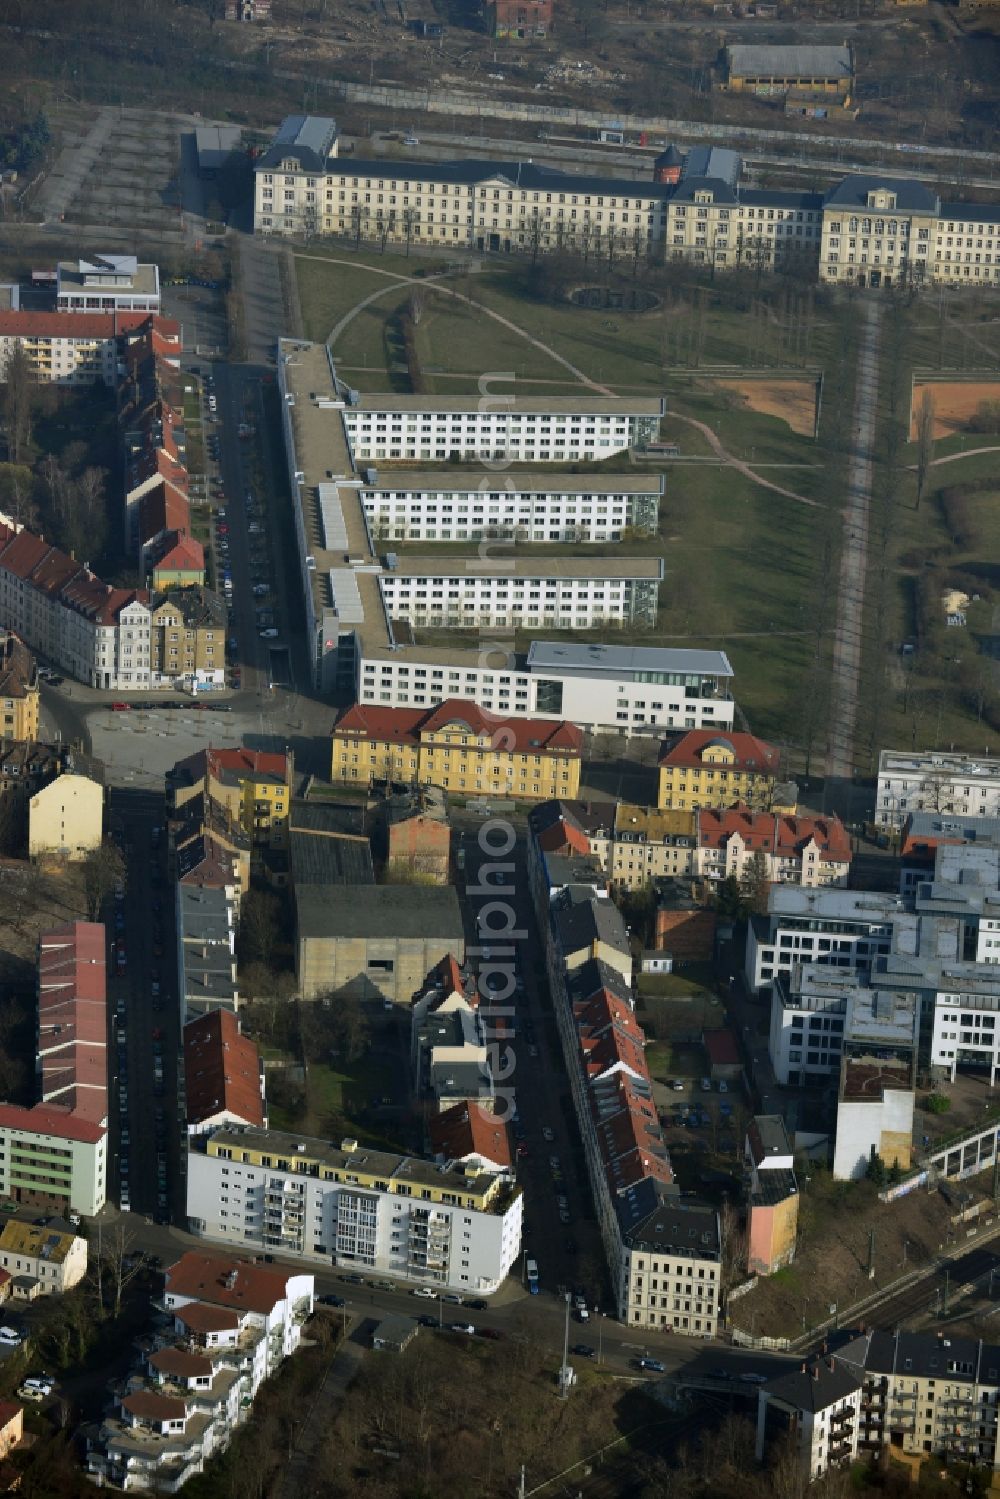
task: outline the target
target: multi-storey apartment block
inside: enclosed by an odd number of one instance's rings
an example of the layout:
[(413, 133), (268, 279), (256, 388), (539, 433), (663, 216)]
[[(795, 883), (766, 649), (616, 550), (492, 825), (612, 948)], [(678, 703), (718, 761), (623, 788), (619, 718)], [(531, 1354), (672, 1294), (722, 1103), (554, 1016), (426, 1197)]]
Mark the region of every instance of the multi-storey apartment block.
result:
[(777, 748), (751, 734), (695, 729), (664, 745), (659, 762), (658, 805), (665, 809), (697, 809), (703, 807), (726, 807), (741, 804), (753, 810), (771, 811), (780, 761)]
[[(848, 176), (826, 193), (742, 187), (740, 158), (716, 148), (692, 148), (678, 174), (655, 171), (652, 182), (550, 170), (528, 161), (476, 161), (427, 162), (337, 158), (335, 122), (290, 117), (255, 169), (255, 231), (264, 234), (329, 234), (370, 241), (535, 254), (566, 249), (612, 261), (653, 257), (685, 259), (723, 269), (773, 269), (793, 262), (829, 281), (875, 286), (936, 283), (1000, 285), (1000, 206), (943, 201), (924, 185), (878, 173)], [(303, 151), (293, 144), (304, 129), (316, 136), (316, 148)], [(788, 79), (767, 85), (783, 92)], [(825, 78), (815, 91), (827, 92)]]
[(861, 1381), (861, 1400), (857, 1420), (859, 1451), (877, 1453), (894, 1445), (913, 1457), (931, 1453), (994, 1470), (1000, 1467), (998, 1447), (998, 1408), (1000, 1401), (1000, 1347), (953, 1334), (950, 1329), (937, 1332), (909, 1332), (872, 1329), (840, 1346), (836, 1358)]
[(510, 560), (485, 561), (413, 556), (394, 558), (379, 579), (385, 607), (391, 618), (420, 627), (543, 629), (597, 629), (655, 625), (664, 566), (662, 558), (618, 557), (607, 559), (582, 556), (551, 559), (518, 558), (515, 573)]
[(594, 475), (585, 477), (516, 471), (504, 475), (492, 470), (469, 476), (443, 476), (440, 472), (414, 473), (394, 471), (361, 488), (361, 498), (373, 541), (474, 541), (489, 539), (532, 542), (593, 543), (620, 541), (626, 533), (652, 534), (656, 531), (663, 476)]
[[(448, 698), (465, 698), (502, 717), (565, 718), (583, 726), (627, 731), (715, 726), (728, 731), (735, 711), (729, 687), (733, 669), (722, 652), (533, 641), (526, 652), (515, 652), (509, 634), (517, 627), (552, 628), (630, 620), (640, 624), (654, 617), (660, 570), (658, 562), (632, 558), (609, 563), (595, 559), (490, 559), (485, 568), (378, 554), (363, 506), (365, 487), (356, 466), (362, 451), (373, 460), (448, 457), (452, 450), (481, 459), (498, 452), (532, 461), (606, 457), (650, 438), (657, 431), (662, 401), (595, 397), (498, 400), (482, 411), (474, 398), (359, 397), (340, 379), (327, 350), (321, 346), (282, 342), (279, 375), (301, 576), (317, 688), (352, 692), (360, 703), (429, 708)], [(501, 631), (499, 641), (424, 645), (413, 641), (413, 629), (434, 625)]]
[(226, 809), (235, 823), (255, 845), (286, 846), (294, 762), (292, 754), (241, 749), (209, 749), (195, 753), (178, 762), (167, 775), (168, 804), (172, 813), (179, 813), (187, 803), (201, 796), (207, 796)]
[(627, 803), (597, 803), (560, 799), (541, 806), (532, 816), (532, 829), (540, 848), (552, 852), (589, 853), (598, 861), (613, 888), (638, 891), (653, 880), (690, 874), (696, 847), (696, 815), (692, 812), (665, 811)]
[(473, 1165), (439, 1164), (374, 1149), (350, 1139), (339, 1146), (267, 1130), (224, 1128), (190, 1143), (188, 1162), (187, 1212), (191, 1230), (208, 1238), (405, 1279), (455, 1291), (493, 1293), (510, 1271), (521, 1249), (522, 1195), (506, 1173), (487, 1172)]
[(180, 324), (144, 313), (0, 311), (0, 371), (4, 370), (14, 348), (23, 350), (36, 380), (41, 383), (77, 386), (99, 383), (112, 388), (117, 386), (120, 376), (119, 364), (126, 335), (138, 336), (153, 324), (167, 349), (175, 347), (179, 356)]
[(717, 881), (727, 878), (744, 879), (759, 866), (765, 880), (814, 887), (847, 884), (852, 855), (849, 835), (838, 817), (788, 816), (765, 812), (753, 812), (739, 806), (722, 810), (703, 807), (697, 814), (697, 840), (691, 870), (704, 878)]
[(8, 631), (0, 630), (0, 738), (7, 740), (28, 741), (37, 739), (39, 730), (39, 703), (40, 695), (37, 665), (33, 656), (18, 636)]
[[(491, 462), (527, 463), (592, 462), (617, 456), (656, 438), (665, 406), (663, 399), (646, 397), (563, 396), (517, 397), (501, 389), (484, 397), (469, 395), (435, 396), (349, 392), (343, 408), (344, 426), (355, 462), (363, 464), (381, 461), (456, 460), (472, 464)], [(604, 490), (590, 490), (594, 510)]]
[(344, 710), (333, 729), (331, 780), (367, 786), (377, 782), (430, 783), (453, 791), (537, 799), (561, 794), (574, 795), (578, 788), (583, 746), (583, 733), (573, 724), (563, 721), (492, 719), (473, 704), (450, 699), (434, 710), (386, 709), (358, 704)]
[(862, 1394), (861, 1372), (839, 1356), (815, 1355), (799, 1367), (771, 1378), (759, 1391), (756, 1451), (758, 1461), (764, 1460), (776, 1444), (790, 1441), (806, 1483), (821, 1477), (830, 1470), (851, 1463), (858, 1455)]
[(926, 811), (951, 816), (1000, 817), (1000, 758), (935, 752), (917, 753), (883, 750), (880, 754), (876, 793), (875, 822), (877, 827), (898, 830), (912, 811)]

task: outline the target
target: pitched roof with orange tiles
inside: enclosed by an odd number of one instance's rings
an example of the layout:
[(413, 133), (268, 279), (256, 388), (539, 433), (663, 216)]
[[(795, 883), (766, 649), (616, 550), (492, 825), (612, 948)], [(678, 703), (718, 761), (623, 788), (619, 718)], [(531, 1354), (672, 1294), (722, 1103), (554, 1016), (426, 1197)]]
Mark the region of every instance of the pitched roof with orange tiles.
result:
[(776, 852), (783, 857), (798, 856), (809, 842), (815, 842), (821, 859), (829, 862), (850, 863), (852, 854), (849, 833), (838, 817), (816, 817), (783, 814), (776, 817)]
[(839, 818), (752, 812), (745, 805), (724, 809), (700, 809), (697, 814), (698, 842), (700, 848), (722, 849), (732, 836), (739, 835), (748, 850), (773, 854), (783, 858), (800, 857), (807, 844), (815, 842), (821, 860), (848, 864), (851, 859), (850, 837)]
[(139, 545), (143, 546), (166, 531), (186, 532), (190, 524), (190, 509), (187, 497), (181, 490), (161, 478), (144, 492), (139, 502), (137, 536)]
[(265, 1121), (263, 1100), (261, 1095), (259, 1054), (256, 1045), (241, 1033), (236, 1017), (230, 1011), (216, 1010), (199, 1017), (185, 1025), (183, 1034), (187, 1112), (188, 1125), (197, 1124), (225, 1113), (242, 1122), (262, 1127)]
[(205, 752), (207, 772), (215, 779), (222, 779), (228, 775), (239, 781), (249, 777), (258, 780), (270, 780), (286, 783), (288, 778), (288, 757), (284, 753), (249, 750), (244, 748), (232, 749), (222, 749), (208, 748)]
[(338, 717), (333, 730), (334, 737), (367, 738), (376, 742), (417, 746), (425, 735), (441, 732), (449, 727), (465, 728), (474, 736), (488, 736), (491, 748), (499, 752), (552, 754), (582, 756), (583, 733), (576, 725), (564, 720), (502, 717), (485, 711), (473, 702), (456, 698), (446, 700), (434, 709), (389, 708), (357, 703), (345, 709)]
[(253, 1264), (235, 1257), (189, 1251), (165, 1270), (165, 1292), (236, 1311), (271, 1312), (275, 1305), (286, 1299), (287, 1277), (283, 1271)]
[(750, 771), (772, 775), (778, 772), (780, 761), (779, 749), (749, 733), (732, 733), (709, 729), (695, 729), (683, 734), (679, 740), (663, 749), (658, 762), (661, 767), (682, 768), (702, 768), (705, 750), (712, 745), (722, 745), (731, 750), (735, 758), (726, 768), (739, 772)]
[(126, 491), (131, 492), (153, 478), (162, 478), (186, 494), (189, 487), (189, 476), (185, 467), (174, 459), (159, 446), (141, 449), (131, 457), (128, 467), (126, 483)]
[(512, 1159), (507, 1125), (479, 1105), (462, 1103), (443, 1111), (432, 1119), (429, 1126), (429, 1134), (433, 1151), (451, 1161), (461, 1161), (470, 1156), (478, 1156), (486, 1161), (505, 1169), (510, 1167)]
[(77, 1113), (67, 1108), (45, 1104), (36, 1104), (30, 1107), (4, 1103), (0, 1103), (0, 1127), (32, 1134), (48, 1134), (90, 1144), (98, 1144), (105, 1136), (106, 1132), (104, 1128), (83, 1118)]
[(596, 1136), (613, 1196), (647, 1177), (669, 1186), (675, 1179), (670, 1158), (647, 1081), (633, 1079), (627, 1072), (618, 1072), (595, 1083), (591, 1088), (590, 1101)]
[(39, 941), (38, 972), (38, 1046), (43, 1101), (70, 1107), (77, 1116), (99, 1126), (107, 1120), (107, 1041), (105, 928), (99, 923), (75, 922), (43, 934)]
[(146, 313), (82, 313), (19, 310), (15, 311), (0, 311), (0, 337), (31, 336), (43, 338), (96, 339), (110, 339), (126, 333), (139, 331), (150, 315)]
[(195, 538), (178, 531), (165, 539), (167, 543), (167, 549), (154, 565), (154, 577), (161, 573), (205, 573), (205, 556), (203, 544)]
[(630, 1006), (603, 989), (582, 1005), (574, 1006), (574, 1017), (585, 1074), (590, 1078), (600, 1077), (618, 1067), (627, 1069), (637, 1077), (648, 1078), (649, 1074), (644, 1052), (645, 1037)]

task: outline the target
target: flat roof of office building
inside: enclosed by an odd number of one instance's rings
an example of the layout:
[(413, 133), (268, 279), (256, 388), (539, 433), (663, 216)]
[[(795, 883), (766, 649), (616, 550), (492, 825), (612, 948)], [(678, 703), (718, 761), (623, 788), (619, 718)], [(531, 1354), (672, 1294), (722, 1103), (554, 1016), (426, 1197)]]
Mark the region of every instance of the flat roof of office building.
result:
[(528, 671), (568, 671), (585, 669), (588, 674), (603, 672), (612, 676), (624, 672), (650, 671), (718, 677), (735, 675), (726, 653), (720, 651), (657, 647), (638, 647), (601, 644), (590, 645), (539, 640), (531, 643), (527, 657)]

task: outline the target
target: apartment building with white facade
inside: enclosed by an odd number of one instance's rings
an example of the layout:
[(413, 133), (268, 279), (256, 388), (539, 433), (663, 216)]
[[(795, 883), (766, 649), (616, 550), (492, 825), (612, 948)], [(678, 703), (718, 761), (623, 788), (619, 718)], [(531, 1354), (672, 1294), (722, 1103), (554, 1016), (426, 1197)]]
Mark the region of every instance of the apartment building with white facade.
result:
[(514, 471), (507, 473), (487, 470), (479, 474), (445, 476), (438, 472), (419, 473), (390, 471), (361, 489), (361, 499), (373, 540), (379, 544), (395, 541), (474, 541), (486, 539), (589, 544), (620, 541), (626, 532), (655, 533), (663, 483), (662, 476), (604, 475), (580, 476)]
[(845, 1465), (857, 1459), (863, 1382), (857, 1370), (837, 1356), (819, 1354), (804, 1361), (800, 1366), (772, 1377), (761, 1388), (758, 1395), (756, 1459), (764, 1462), (775, 1447), (790, 1442), (806, 1483), (818, 1479), (832, 1469)]
[(661, 557), (518, 559), (515, 574), (511, 563), (412, 556), (396, 559), (382, 571), (379, 579), (385, 607), (391, 617), (419, 627), (593, 629), (655, 624), (664, 565)]
[(880, 753), (875, 806), (875, 823), (878, 828), (900, 830), (911, 811), (927, 811), (950, 815), (994, 818), (1000, 816), (1000, 757), (978, 756), (940, 752), (907, 752), (883, 749)]
[[(22, 349), (37, 382), (69, 386), (90, 386), (98, 383), (113, 389), (119, 382), (122, 345), (125, 336), (150, 325), (149, 315), (139, 312), (120, 314), (109, 312), (86, 313), (3, 310), (0, 314), (0, 372), (4, 371), (14, 349)], [(156, 317), (155, 324), (158, 335), (168, 349), (175, 346), (179, 357), (180, 324)]]
[(314, 1277), (223, 1255), (189, 1251), (164, 1272), (163, 1304), (173, 1321), (148, 1339), (140, 1366), (114, 1387), (111, 1407), (99, 1424), (84, 1429), (87, 1473), (98, 1486), (138, 1492), (175, 1493), (228, 1445), (235, 1430), (248, 1418), (261, 1385), (300, 1347), (303, 1324), (314, 1306)]
[(378, 1150), (350, 1139), (338, 1146), (271, 1130), (225, 1128), (188, 1143), (187, 1212), (190, 1230), (209, 1239), (393, 1277), (454, 1292), (488, 1294), (498, 1290), (521, 1251), (522, 1195), (507, 1173), (485, 1172), (474, 1165), (440, 1164)]
[[(353, 691), (359, 702), (393, 706), (431, 707), (449, 697), (463, 697), (502, 716), (569, 718), (582, 726), (632, 732), (674, 728), (731, 728), (735, 710), (730, 687), (732, 668), (723, 652), (537, 641), (524, 653), (513, 650), (514, 626), (540, 629), (625, 618), (650, 619), (659, 582), (659, 561), (625, 559), (611, 564), (595, 559), (489, 559), (484, 567), (378, 555), (365, 512), (350, 428), (359, 414), (325, 347), (282, 340), (278, 376), (283, 402), (285, 439), (315, 684), (321, 690)], [(573, 454), (595, 456), (603, 442), (627, 446), (656, 430), (662, 402), (584, 397), (563, 404), (579, 416), (582, 429), (593, 416), (595, 431), (573, 436)], [(496, 640), (423, 646), (411, 632), (435, 621), (454, 629), (457, 603), (462, 623), (499, 632)], [(435, 399), (448, 420), (456, 409), (471, 420), (493, 420), (474, 411), (474, 398)], [(549, 397), (515, 402), (525, 422), (539, 423), (549, 407)], [(390, 440), (374, 424), (371, 437), (381, 458)], [(613, 435), (605, 440), (597, 429), (607, 414)], [(387, 398), (419, 404), (423, 397)]]
[(344, 424), (355, 463), (366, 464), (388, 461), (455, 460), (470, 464), (596, 462), (620, 455), (657, 437), (666, 402), (658, 397), (607, 397), (599, 394), (516, 396), (502, 385), (484, 396), (464, 395), (437, 396), (349, 391), (344, 407)]

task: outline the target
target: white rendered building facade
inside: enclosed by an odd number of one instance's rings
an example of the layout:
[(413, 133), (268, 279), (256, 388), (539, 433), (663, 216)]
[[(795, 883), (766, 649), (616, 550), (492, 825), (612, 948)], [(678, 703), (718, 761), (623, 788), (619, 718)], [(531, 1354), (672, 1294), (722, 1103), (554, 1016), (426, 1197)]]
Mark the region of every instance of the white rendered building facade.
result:
[(468, 569), (459, 561), (413, 558), (397, 570), (383, 570), (379, 581), (389, 618), (404, 620), (416, 626), (454, 626), (464, 628), (547, 628), (586, 629), (655, 623), (663, 559), (614, 559), (594, 565), (589, 559), (559, 559), (558, 564), (534, 566), (530, 560), (518, 562), (516, 575), (500, 575), (475, 562)]
[(735, 706), (727, 685), (733, 672), (724, 653), (639, 647), (586, 646), (535, 640), (525, 657), (504, 666), (480, 666), (474, 652), (420, 650), (419, 646), (359, 659), (358, 701), (394, 705), (428, 706), (450, 696), (466, 697), (499, 714), (567, 719), (583, 727), (633, 733), (662, 728), (732, 727)]
[(363, 393), (344, 409), (344, 423), (355, 462), (458, 460), (470, 463), (543, 463), (597, 461), (615, 456), (656, 437), (665, 407), (663, 399), (630, 397), (627, 401), (599, 397), (577, 398), (562, 396), (519, 398), (500, 392), (483, 396), (395, 396), (391, 394)]
[(454, 1164), (445, 1166), (374, 1150), (346, 1140), (339, 1149), (320, 1142), (264, 1130), (222, 1129), (189, 1146), (187, 1212), (191, 1230), (208, 1239), (396, 1277), (458, 1292), (492, 1293), (511, 1270), (521, 1250), (522, 1194), (503, 1174), (492, 1174)]
[(446, 482), (439, 474), (393, 474), (361, 489), (361, 499), (373, 539), (379, 543), (394, 541), (472, 541), (486, 539), (594, 543), (620, 541), (625, 531), (655, 532), (663, 480), (607, 475), (585, 480), (539, 474), (485, 472), (478, 483), (458, 476)]
[(748, 926), (745, 973), (749, 986), (756, 991), (780, 975), (789, 976), (796, 965), (815, 964), (842, 968), (871, 963), (876, 957), (890, 952), (893, 917), (904, 908), (902, 899), (873, 892), (852, 892), (829, 886), (813, 890), (790, 885), (770, 887), (767, 914), (753, 917)]
[(881, 828), (900, 829), (909, 813), (922, 810), (968, 816), (995, 818), (1000, 816), (1000, 757), (978, 756), (932, 752), (917, 754), (884, 749), (880, 754), (874, 823)]

